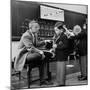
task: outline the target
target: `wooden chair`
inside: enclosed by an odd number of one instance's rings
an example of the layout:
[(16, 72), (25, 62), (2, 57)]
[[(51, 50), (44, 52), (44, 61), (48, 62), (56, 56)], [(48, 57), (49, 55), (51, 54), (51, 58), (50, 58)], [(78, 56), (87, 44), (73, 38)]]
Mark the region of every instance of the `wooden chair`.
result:
[(11, 76), (16, 76), (16, 74), (19, 78), (20, 81), (21, 79), (21, 72), (17, 71), (14, 70), (14, 66), (15, 56), (11, 62)]
[(74, 51), (68, 55), (68, 63), (70, 63), (70, 56), (74, 56), (73, 57), (76, 62), (76, 52)]
[(39, 71), (39, 77), (41, 77), (41, 73), (40, 73), (42, 61), (41, 59), (37, 59), (39, 60), (35, 60), (33, 61), (31, 60), (30, 62), (26, 62), (25, 66), (27, 67), (27, 79), (28, 83), (28, 87), (29, 89), (32, 81), (31, 78), (31, 73), (32, 69), (38, 67)]
[[(27, 61), (26, 59), (25, 67), (27, 70), (27, 76), (28, 88), (30, 88), (30, 85), (32, 81), (31, 78), (31, 73), (32, 69), (37, 67), (38, 69), (39, 67), (39, 77), (41, 77), (41, 73), (40, 73), (42, 61), (41, 58), (37, 58), (33, 61), (34, 60), (31, 60), (27, 62)], [(15, 71), (15, 69), (13, 74), (11, 71), (11, 75), (14, 76), (16, 76), (16, 74), (19, 78), (19, 83), (20, 81), (22, 76), (21, 75), (22, 72), (18, 71)], [(14, 62), (11, 63), (12, 69), (14, 69), (14, 63)], [(14, 57), (14, 59), (15, 59), (15, 58)], [(33, 58), (32, 57), (32, 59), (33, 59)]]

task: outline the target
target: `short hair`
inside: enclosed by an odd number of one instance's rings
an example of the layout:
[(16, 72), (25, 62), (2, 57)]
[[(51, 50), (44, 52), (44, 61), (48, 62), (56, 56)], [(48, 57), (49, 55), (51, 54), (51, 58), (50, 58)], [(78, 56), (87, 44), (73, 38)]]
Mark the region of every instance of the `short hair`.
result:
[(29, 28), (31, 28), (33, 24), (33, 23), (37, 23), (39, 22), (35, 20), (31, 20), (29, 23)]
[(63, 24), (62, 22), (56, 22), (55, 27), (59, 28), (58, 29), (62, 28)]
[(64, 33), (65, 31), (65, 29), (63, 27), (64, 23), (59, 21), (60, 22), (56, 22), (55, 27), (57, 27), (60, 31), (62, 29)]

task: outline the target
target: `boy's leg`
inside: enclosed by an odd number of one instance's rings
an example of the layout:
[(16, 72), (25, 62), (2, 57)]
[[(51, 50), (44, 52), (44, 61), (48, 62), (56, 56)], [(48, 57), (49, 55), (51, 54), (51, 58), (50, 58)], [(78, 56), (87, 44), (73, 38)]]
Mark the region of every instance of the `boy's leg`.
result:
[(66, 64), (65, 63), (67, 62), (63, 61), (57, 61), (57, 62), (56, 66), (57, 64), (56, 69), (57, 67), (56, 76), (56, 80), (59, 86), (60, 85), (65, 85), (65, 81), (66, 77), (65, 79), (66, 75)]

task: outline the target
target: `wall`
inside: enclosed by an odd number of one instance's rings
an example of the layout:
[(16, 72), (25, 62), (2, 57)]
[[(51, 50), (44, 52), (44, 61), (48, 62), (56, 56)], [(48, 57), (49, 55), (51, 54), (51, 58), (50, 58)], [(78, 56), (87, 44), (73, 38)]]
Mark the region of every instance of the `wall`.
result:
[(15, 2), (12, 2), (11, 11), (11, 17), (12, 21), (11, 19), (12, 23), (11, 26), (12, 24), (12, 29), (11, 27), (12, 31), (12, 36), (16, 36), (19, 35), (20, 27), (26, 18), (27, 19), (34, 19), (39, 18), (39, 4), (35, 2), (22, 2), (16, 1), (18, 2), (13, 1)]
[(69, 11), (66, 11), (65, 9), (65, 24), (66, 24), (68, 28), (73, 29), (73, 26), (77, 25), (77, 24), (81, 26), (82, 28), (82, 26), (85, 21), (86, 15), (84, 14), (77, 13)]
[[(39, 8), (40, 4), (41, 3), (35, 2), (27, 2), (21, 1), (23, 2), (17, 1), (17, 2), (14, 0), (12, 0), (11, 5), (11, 26), (12, 36), (20, 36), (20, 32), (21, 32), (20, 26), (21, 26), (24, 20), (28, 18), (29, 19), (36, 19), (40, 17), (39, 13), (40, 14)], [(79, 24), (81, 27), (86, 17), (86, 15), (78, 13), (77, 13), (70, 11), (64, 10), (65, 18), (65, 23), (67, 26), (67, 27), (72, 29), (74, 25)]]

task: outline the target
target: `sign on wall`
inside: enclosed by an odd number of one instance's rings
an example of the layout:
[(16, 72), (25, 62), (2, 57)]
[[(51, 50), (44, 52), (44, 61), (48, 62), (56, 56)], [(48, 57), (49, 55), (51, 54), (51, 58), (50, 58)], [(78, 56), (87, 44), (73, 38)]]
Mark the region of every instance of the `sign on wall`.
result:
[(64, 10), (54, 8), (46, 6), (41, 5), (40, 8), (40, 18), (44, 19), (55, 20), (60, 21), (64, 21)]

